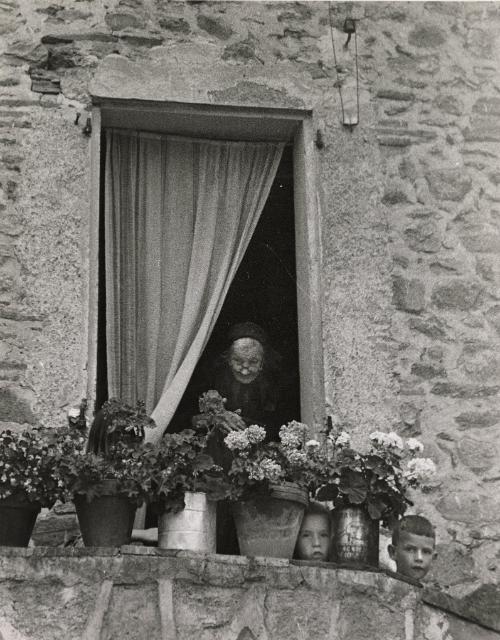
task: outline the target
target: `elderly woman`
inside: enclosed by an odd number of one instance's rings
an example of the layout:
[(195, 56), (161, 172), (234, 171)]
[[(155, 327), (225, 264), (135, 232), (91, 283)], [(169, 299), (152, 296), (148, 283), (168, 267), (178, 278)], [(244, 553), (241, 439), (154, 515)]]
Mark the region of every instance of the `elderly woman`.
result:
[(276, 440), (281, 422), (277, 413), (279, 409), (279, 356), (270, 345), (266, 334), (260, 326), (252, 322), (245, 322), (232, 326), (227, 335), (227, 347), (215, 362), (207, 383), (208, 387), (217, 390), (226, 400), (226, 408), (233, 411), (239, 409), (243, 420), (248, 424), (259, 424), (267, 430), (269, 439)]

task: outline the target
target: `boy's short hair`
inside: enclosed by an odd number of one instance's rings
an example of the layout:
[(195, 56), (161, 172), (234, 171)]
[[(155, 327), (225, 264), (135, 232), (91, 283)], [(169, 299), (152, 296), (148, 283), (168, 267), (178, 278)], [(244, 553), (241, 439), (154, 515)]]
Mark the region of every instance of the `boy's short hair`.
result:
[(434, 541), (436, 537), (434, 528), (430, 521), (423, 516), (413, 515), (409, 515), (407, 516), (403, 516), (395, 525), (392, 532), (392, 543), (395, 547), (398, 543), (401, 532), (405, 532), (413, 534), (432, 538)]

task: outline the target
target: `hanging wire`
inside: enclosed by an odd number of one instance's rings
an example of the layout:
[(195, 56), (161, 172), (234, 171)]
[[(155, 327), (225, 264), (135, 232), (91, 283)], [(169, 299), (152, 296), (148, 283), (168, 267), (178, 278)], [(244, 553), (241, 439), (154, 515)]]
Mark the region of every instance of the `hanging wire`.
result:
[(356, 80), (356, 93), (357, 115), (357, 122), (358, 124), (360, 119), (359, 94), (359, 82), (358, 59), (357, 36), (357, 32), (356, 29), (354, 33), (355, 51), (355, 58)]
[[(346, 123), (345, 118), (345, 114), (341, 83), (339, 76), (338, 65), (334, 40), (332, 16), (332, 2), (330, 1), (328, 5), (329, 23), (334, 62), (336, 75), (336, 85), (338, 89), (342, 114), (342, 123), (352, 128), (353, 124)], [(359, 123), (360, 116), (359, 97), (359, 76), (358, 59), (357, 32), (354, 25), (355, 60), (356, 80), (356, 105), (357, 121), (355, 124)], [(347, 47), (351, 37), (351, 33), (348, 33), (348, 38), (344, 46)]]
[(338, 89), (342, 113), (342, 122), (344, 122), (344, 108), (340, 82), (339, 77), (337, 66), (337, 60), (333, 34), (332, 13), (332, 4), (330, 1), (328, 5), (329, 21), (330, 31), (332, 46), (334, 61), (336, 76), (337, 79), (336, 84)]

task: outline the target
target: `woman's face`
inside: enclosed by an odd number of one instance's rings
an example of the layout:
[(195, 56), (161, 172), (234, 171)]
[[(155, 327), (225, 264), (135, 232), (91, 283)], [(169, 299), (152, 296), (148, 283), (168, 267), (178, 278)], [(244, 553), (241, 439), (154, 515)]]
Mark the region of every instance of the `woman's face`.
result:
[(264, 350), (262, 344), (253, 338), (240, 338), (233, 342), (230, 348), (228, 360), (229, 366), (236, 380), (241, 383), (246, 384), (253, 382), (258, 376), (262, 369), (264, 358)]

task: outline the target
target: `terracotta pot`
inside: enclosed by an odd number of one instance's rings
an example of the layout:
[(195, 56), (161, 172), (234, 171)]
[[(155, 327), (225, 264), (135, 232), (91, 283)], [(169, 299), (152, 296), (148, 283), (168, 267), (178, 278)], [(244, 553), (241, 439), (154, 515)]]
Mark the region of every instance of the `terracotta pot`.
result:
[(80, 494), (74, 494), (74, 501), (84, 545), (97, 547), (110, 546), (119, 546), (130, 543), (136, 507), (126, 496), (117, 495), (116, 480), (106, 480), (102, 483), (104, 487), (104, 493), (88, 502), (86, 495)]
[(177, 513), (165, 513), (159, 516), (158, 523), (158, 547), (168, 549), (181, 549), (209, 553), (216, 553), (216, 502), (209, 501), (205, 493), (199, 492), (185, 492), (185, 508)]
[(0, 500), (0, 546), (8, 546), (27, 547), (33, 531), (37, 517), (41, 509), (41, 505), (37, 502), (32, 502), (28, 501), (24, 493), (19, 493)]
[(291, 559), (293, 554), (308, 498), (307, 491), (292, 483), (285, 483), (281, 485), (273, 485), (271, 495), (258, 495), (254, 498), (246, 501), (235, 502), (232, 507), (241, 555), (256, 556), (280, 557)]
[(379, 521), (371, 519), (366, 510), (361, 507), (352, 506), (333, 510), (333, 517), (332, 561), (339, 564), (360, 567), (367, 566), (378, 567), (379, 561)]

